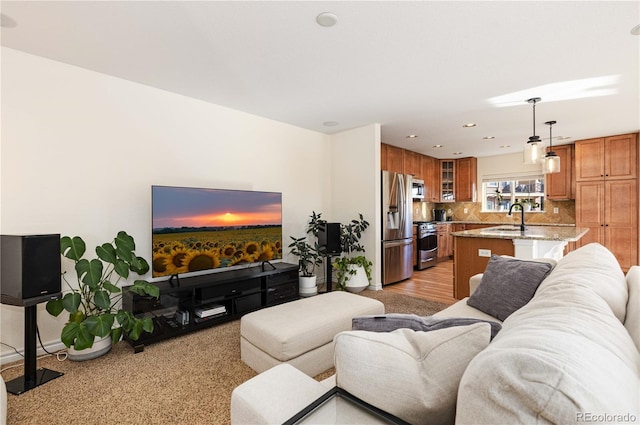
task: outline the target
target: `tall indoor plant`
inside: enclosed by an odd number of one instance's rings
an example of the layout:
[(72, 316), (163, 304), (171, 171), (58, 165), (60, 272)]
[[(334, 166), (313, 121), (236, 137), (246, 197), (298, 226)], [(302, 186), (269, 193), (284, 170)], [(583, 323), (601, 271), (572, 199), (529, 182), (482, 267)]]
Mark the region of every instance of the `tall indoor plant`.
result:
[[(57, 317), (64, 311), (69, 312), (69, 320), (62, 329), (61, 340), (68, 348), (80, 351), (92, 348), (97, 337), (116, 343), (123, 335), (136, 341), (142, 333), (153, 331), (153, 323), (150, 318), (138, 319), (130, 312), (118, 307), (123, 291), (118, 285), (121, 279), (128, 279), (130, 272), (143, 276), (149, 269), (149, 263), (143, 258), (135, 255), (135, 240), (124, 231), (120, 231), (112, 242), (99, 245), (95, 250), (98, 257), (90, 260), (83, 257), (86, 251), (86, 244), (80, 236), (73, 237), (65, 236), (60, 240), (61, 254), (74, 262), (77, 285), (70, 284), (64, 272), (62, 277), (70, 290), (62, 298), (49, 301), (46, 305), (47, 312)], [(140, 295), (159, 297), (159, 288), (144, 280), (137, 279), (127, 290)], [(110, 349), (111, 344), (105, 344), (102, 354)]]

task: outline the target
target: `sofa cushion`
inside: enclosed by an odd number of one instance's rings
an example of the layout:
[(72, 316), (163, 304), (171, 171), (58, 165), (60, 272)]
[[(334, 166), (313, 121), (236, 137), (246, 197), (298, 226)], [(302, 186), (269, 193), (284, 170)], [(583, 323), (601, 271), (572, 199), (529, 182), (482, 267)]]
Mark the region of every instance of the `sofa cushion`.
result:
[(572, 284), (587, 288), (599, 295), (608, 305), (620, 322), (624, 323), (628, 299), (628, 290), (625, 277), (615, 256), (605, 247), (597, 243), (591, 243), (571, 252), (560, 260), (550, 275), (538, 288), (536, 295), (559, 283), (568, 282)]
[[(613, 314), (608, 304), (590, 288), (564, 281), (538, 292), (528, 304), (513, 314), (503, 324), (503, 328), (490, 345), (471, 361), (460, 383), (456, 424), (537, 423), (559, 424), (589, 422), (587, 415), (623, 415), (638, 412), (640, 396), (639, 389), (640, 355), (625, 328)], [(591, 268), (585, 268), (580, 273), (589, 275)]]
[(445, 318), (427, 317), (423, 317), (413, 314), (387, 314), (385, 315), (371, 315), (355, 317), (352, 321), (352, 330), (360, 330), (378, 332), (389, 332), (403, 328), (411, 329), (415, 331), (431, 331), (456, 326), (465, 326), (477, 323), (489, 323), (491, 327), (491, 338), (492, 340), (502, 327), (499, 322), (465, 317), (451, 317)]
[(410, 423), (423, 423), (427, 419), (430, 424), (453, 424), (455, 417), (457, 389), (461, 378), (470, 360), (490, 343), (490, 327), (488, 323), (477, 323), (469, 326), (454, 327), (428, 332), (418, 332), (408, 329), (400, 329), (387, 333), (360, 331), (342, 332), (335, 337), (335, 360), (337, 385), (359, 398)]
[(538, 287), (552, 269), (553, 265), (543, 262), (531, 261), (492, 255), (477, 289), (467, 300), (468, 305), (482, 311), (503, 321), (510, 315), (530, 301)]
[(628, 289), (628, 296), (627, 309), (624, 324), (625, 327), (634, 341), (637, 348), (640, 352), (640, 266), (633, 266), (627, 273), (626, 278)]

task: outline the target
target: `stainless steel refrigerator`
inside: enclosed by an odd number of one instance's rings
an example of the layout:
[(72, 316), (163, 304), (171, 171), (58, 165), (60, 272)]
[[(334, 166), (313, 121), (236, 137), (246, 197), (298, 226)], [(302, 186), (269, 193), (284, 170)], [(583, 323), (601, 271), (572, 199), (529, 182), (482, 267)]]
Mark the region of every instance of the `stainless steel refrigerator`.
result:
[(412, 199), (411, 195), (412, 183), (412, 176), (388, 171), (382, 171), (382, 238), (383, 255), (382, 272), (382, 281), (383, 285), (400, 281), (411, 277), (413, 270)]

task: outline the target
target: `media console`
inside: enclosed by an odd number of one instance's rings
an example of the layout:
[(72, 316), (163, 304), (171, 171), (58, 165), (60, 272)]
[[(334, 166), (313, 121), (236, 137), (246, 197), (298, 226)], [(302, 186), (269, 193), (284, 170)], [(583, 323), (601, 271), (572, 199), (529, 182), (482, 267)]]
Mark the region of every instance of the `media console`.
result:
[(154, 331), (150, 333), (143, 333), (137, 341), (127, 340), (136, 352), (142, 352), (146, 345), (236, 319), (247, 313), (267, 307), (298, 299), (299, 295), (298, 276), (298, 265), (280, 262), (266, 265), (198, 276), (175, 279), (154, 283), (160, 288), (160, 298), (156, 298), (137, 295), (123, 288), (123, 308), (140, 318), (151, 317), (154, 323)]

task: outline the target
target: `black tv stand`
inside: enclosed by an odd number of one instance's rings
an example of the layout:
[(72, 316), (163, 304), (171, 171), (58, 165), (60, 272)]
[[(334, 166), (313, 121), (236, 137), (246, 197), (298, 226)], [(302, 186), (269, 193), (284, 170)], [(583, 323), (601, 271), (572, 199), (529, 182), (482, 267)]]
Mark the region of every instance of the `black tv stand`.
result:
[(127, 340), (136, 352), (142, 352), (146, 345), (185, 334), (236, 319), (252, 311), (294, 300), (299, 299), (298, 265), (280, 262), (274, 264), (268, 263), (273, 269), (265, 270), (264, 265), (248, 268), (191, 277), (172, 278), (161, 282), (154, 282), (160, 289), (160, 299), (135, 294), (123, 288), (123, 308), (131, 312), (138, 318), (151, 317), (154, 323), (154, 331), (150, 334), (144, 332), (137, 341)]

